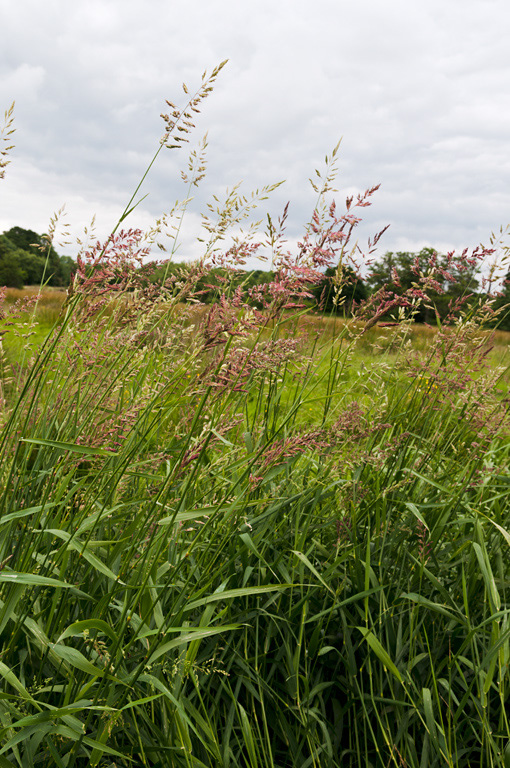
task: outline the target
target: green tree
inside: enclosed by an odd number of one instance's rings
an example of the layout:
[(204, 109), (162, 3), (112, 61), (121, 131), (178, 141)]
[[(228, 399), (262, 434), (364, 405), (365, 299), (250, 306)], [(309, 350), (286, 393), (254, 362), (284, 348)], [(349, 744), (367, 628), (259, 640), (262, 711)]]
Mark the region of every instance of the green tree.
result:
[(0, 285), (8, 287), (23, 288), (25, 277), (25, 273), (22, 268), (16, 248), (5, 235), (0, 235)]
[(333, 313), (350, 315), (354, 304), (359, 304), (368, 297), (367, 287), (361, 278), (349, 267), (344, 267), (340, 275), (335, 267), (329, 267), (325, 272), (323, 280), (314, 286), (311, 291), (320, 309), (328, 314)]
[[(448, 313), (451, 303), (460, 298), (469, 296), (478, 290), (478, 268), (464, 262), (461, 267), (459, 263), (450, 264), (447, 257), (438, 253), (432, 248), (424, 248), (418, 252), (388, 252), (376, 263), (367, 279), (368, 288), (373, 293), (385, 286), (398, 295), (404, 294), (415, 286), (422, 286), (420, 275), (428, 275), (432, 268), (439, 289), (428, 288), (427, 291), (430, 301), (420, 304), (415, 316), (416, 322), (436, 323), (436, 313), (443, 319)], [(450, 279), (442, 273), (450, 274)]]
[[(4, 233), (17, 249), (20, 249), (26, 253), (35, 257), (35, 260), (29, 267), (30, 274), (36, 276), (35, 283), (40, 283), (43, 278), (44, 272), (44, 281), (53, 286), (60, 286), (65, 284), (64, 272), (62, 266), (60, 258), (52, 245), (48, 243), (44, 237), (31, 230), (27, 230), (17, 226), (12, 228)], [(39, 269), (41, 256), (43, 259), (43, 265), (46, 264), (46, 269), (42, 271)], [(25, 256), (25, 262), (28, 266), (29, 262)], [(27, 281), (30, 282), (27, 276)]]
[(75, 260), (68, 256), (64, 255), (60, 257), (61, 270), (63, 279), (63, 283), (66, 287), (70, 284), (77, 267)]
[(18, 261), (21, 268), (24, 274), (25, 282), (30, 285), (38, 285), (42, 282), (45, 269), (46, 261), (42, 253), (32, 253), (18, 248), (12, 252)]
[(494, 326), (501, 330), (510, 331), (510, 272), (508, 272), (500, 289), (500, 294), (494, 302), (493, 309), (497, 311), (497, 316), (494, 322)]

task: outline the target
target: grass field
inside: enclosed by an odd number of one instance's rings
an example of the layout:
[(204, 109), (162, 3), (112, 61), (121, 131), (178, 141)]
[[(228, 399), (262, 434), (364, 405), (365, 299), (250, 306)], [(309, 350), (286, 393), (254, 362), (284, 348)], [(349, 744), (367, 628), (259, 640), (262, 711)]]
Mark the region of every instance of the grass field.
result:
[[(16, 322), (3, 339), (7, 354), (2, 439), (0, 670), (2, 676), (0, 765), (41, 766), (459, 766), (508, 765), (510, 472), (507, 411), (502, 374), (486, 354), (486, 338), (471, 318), (439, 333), (409, 326), (410, 345), (402, 328), (364, 330), (317, 316), (283, 314), (255, 325), (249, 306), (193, 308), (170, 296), (149, 311), (142, 295), (127, 310), (116, 296), (98, 308), (76, 295), (53, 332), (38, 324), (39, 313), (58, 300), (43, 293), (32, 324), (41, 335), (22, 366)], [(507, 337), (500, 335), (493, 353), (503, 363)]]

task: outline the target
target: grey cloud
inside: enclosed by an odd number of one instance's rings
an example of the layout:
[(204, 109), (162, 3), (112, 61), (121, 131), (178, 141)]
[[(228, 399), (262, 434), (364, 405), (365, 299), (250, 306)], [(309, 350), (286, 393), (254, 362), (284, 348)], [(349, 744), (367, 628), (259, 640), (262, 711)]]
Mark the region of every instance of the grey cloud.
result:
[[(342, 135), (338, 181), (340, 202), (348, 190), (382, 184), (360, 230), (360, 238), (391, 222), (380, 248), (394, 250), (405, 243), (454, 247), (473, 246), (507, 218), (510, 198), (508, 136), (510, 109), (507, 105), (510, 75), (504, 31), (509, 28), (510, 10), (505, 0), (464, 0), (462, 6), (431, 0), (426, 4), (405, 0), (343, 2), (280, 0), (279, 4), (263, 0), (250, 7), (232, 0), (193, 1), (177, 9), (166, 1), (116, 0), (69, 4), (61, 0), (46, 2), (7, 0), (6, 28), (0, 60), (0, 111), (16, 97), (17, 147), (0, 195), (12, 198), (0, 207), (0, 230), (16, 224), (38, 228), (46, 205), (47, 217), (66, 200), (77, 219), (76, 230), (96, 212), (105, 236), (116, 211), (120, 211), (158, 145), (165, 98), (182, 101), (182, 80), (196, 88), (203, 70), (228, 57), (230, 61), (197, 121), (197, 138), (209, 129), (209, 174), (194, 204), (194, 215), (204, 208), (206, 199), (243, 178), (246, 190), (285, 178), (287, 182), (266, 206), (276, 216), (290, 198), (289, 237), (297, 237), (316, 200), (306, 181)], [(184, 193), (178, 174), (186, 154), (165, 152), (141, 193), (152, 192), (132, 219), (145, 225)], [(185, 247), (191, 249), (191, 237), (185, 236)]]

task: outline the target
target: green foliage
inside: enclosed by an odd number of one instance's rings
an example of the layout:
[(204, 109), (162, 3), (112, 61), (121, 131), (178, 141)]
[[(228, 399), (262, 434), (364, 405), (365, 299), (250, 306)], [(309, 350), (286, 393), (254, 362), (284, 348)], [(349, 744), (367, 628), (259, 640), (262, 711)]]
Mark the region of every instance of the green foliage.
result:
[(30, 230), (26, 230), (20, 227), (13, 227), (0, 236), (0, 284), (9, 287), (22, 288), (24, 284), (39, 285), (44, 282), (52, 286), (68, 286), (76, 266), (74, 260), (67, 256), (59, 257), (52, 245), (47, 242), (44, 237)]
[[(222, 295), (229, 294), (241, 286), (246, 291), (255, 286), (264, 285), (274, 279), (274, 272), (259, 269), (255, 270), (230, 270), (219, 267), (207, 269), (207, 273), (193, 282), (203, 304), (210, 304), (219, 300)], [(175, 262), (169, 261), (155, 267), (148, 264), (143, 267), (143, 271), (147, 273), (151, 283), (161, 285), (168, 281), (177, 281), (184, 278), (188, 279), (197, 265), (191, 262)]]
[(352, 267), (347, 266), (339, 270), (335, 267), (330, 267), (326, 269), (323, 280), (312, 287), (311, 291), (320, 310), (328, 314), (334, 313), (351, 316), (353, 304), (359, 305), (367, 299), (368, 292), (364, 282), (355, 272)]
[(438, 284), (437, 289), (431, 288), (428, 293), (430, 300), (429, 304), (422, 303), (415, 314), (415, 322), (436, 323), (436, 312), (442, 320), (449, 314), (451, 306), (458, 300), (476, 293), (479, 286), (478, 278), (479, 268), (464, 261), (460, 270), (457, 264), (450, 262), (446, 256), (439, 254), (431, 248), (423, 248), (419, 253), (404, 252), (388, 252), (380, 259), (375, 261), (366, 280), (368, 289), (373, 293), (387, 286), (399, 296), (414, 286), (420, 286), (420, 278), (430, 273), (432, 259), (437, 260), (437, 267), (450, 277), (434, 275)]
[(16, 248), (12, 242), (4, 235), (0, 235), (0, 284), (7, 287), (22, 288), (24, 283), (25, 275), (21, 260), (25, 254)]
[(495, 300), (493, 305), (495, 310), (499, 313), (494, 324), (501, 330), (510, 331), (510, 272), (506, 274), (505, 279), (501, 288), (500, 294)]

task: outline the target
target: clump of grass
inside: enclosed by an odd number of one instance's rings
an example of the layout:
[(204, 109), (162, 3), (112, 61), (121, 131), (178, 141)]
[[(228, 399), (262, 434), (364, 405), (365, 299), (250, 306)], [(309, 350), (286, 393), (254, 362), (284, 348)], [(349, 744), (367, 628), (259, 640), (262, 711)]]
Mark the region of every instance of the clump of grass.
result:
[[(488, 312), (455, 317), (421, 349), (409, 350), (410, 320), (432, 279), (429, 274), (413, 293), (398, 298), (386, 292), (360, 308), (353, 324), (339, 323), (331, 337), (318, 331), (302, 307), (309, 283), (320, 276), (324, 263), (347, 259), (356, 202), (348, 201), (344, 215), (323, 201), (331, 183), (334, 152), (298, 254), (284, 250), (284, 219), (268, 227), (276, 279), (254, 292), (224, 280), (216, 304), (201, 307), (198, 284), (218, 261), (235, 271), (254, 240), (220, 249), (228, 224), (237, 225), (247, 199), (230, 195), (215, 225), (207, 220), (210, 238), (203, 261), (155, 286), (140, 269), (147, 242), (142, 232), (117, 229), (108, 241), (80, 254), (77, 274), (59, 320), (33, 361), (19, 369), (4, 407), (1, 440), (0, 592), (1, 760), (20, 766), (360, 766), (504, 766), (509, 747), (508, 698), (509, 456), (507, 406), (498, 394), (479, 331)], [(387, 332), (390, 354), (361, 367), (367, 337), (392, 307), (398, 315)], [(164, 146), (188, 123), (212, 85), (206, 77), (186, 108), (165, 116)], [(187, 185), (203, 173), (192, 165)], [(373, 190), (357, 200), (365, 206)]]

